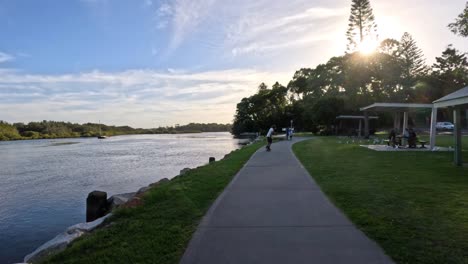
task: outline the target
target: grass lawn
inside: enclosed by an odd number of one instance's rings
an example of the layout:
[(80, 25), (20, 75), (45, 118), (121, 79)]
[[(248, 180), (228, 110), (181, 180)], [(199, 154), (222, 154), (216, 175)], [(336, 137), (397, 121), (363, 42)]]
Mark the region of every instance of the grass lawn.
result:
[(89, 235), (84, 236), (76, 241), (65, 251), (48, 259), (43, 263), (178, 263), (193, 233), (202, 217), (212, 203), (255, 151), (265, 143), (259, 142), (233, 152), (225, 159), (190, 171), (184, 176), (176, 178), (149, 191), (144, 197), (144, 205), (138, 208), (117, 210), (111, 220), (112, 224)]
[[(293, 150), (306, 168), (330, 199), (363, 231), (382, 246), (386, 253), (398, 263), (468, 263), (468, 168), (452, 166), (453, 153), (445, 152), (378, 152), (366, 149), (353, 144), (339, 144), (337, 137), (318, 137), (294, 145)], [(464, 143), (466, 149), (468, 140), (465, 136)], [(443, 144), (445, 138), (438, 141)]]

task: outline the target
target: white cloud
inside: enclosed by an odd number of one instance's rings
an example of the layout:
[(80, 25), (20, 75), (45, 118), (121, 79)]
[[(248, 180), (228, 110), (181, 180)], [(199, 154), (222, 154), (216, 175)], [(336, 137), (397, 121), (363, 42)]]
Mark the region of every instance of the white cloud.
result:
[(266, 9), (257, 10), (252, 13), (248, 13), (243, 16), (234, 24), (230, 25), (227, 32), (226, 46), (231, 49), (231, 53), (235, 56), (252, 53), (256, 54), (261, 53), (270, 53), (279, 50), (306, 48), (309, 44), (320, 41), (331, 40), (336, 39), (336, 22), (341, 23), (336, 18), (346, 14), (348, 10), (340, 8), (314, 7), (306, 9), (299, 9), (296, 11), (291, 11), (285, 10), (280, 13), (273, 13)]
[[(78, 74), (50, 75), (41, 75), (25, 74), (15, 71), (0, 71), (0, 112), (5, 113), (2, 117), (12, 122), (50, 119), (77, 122), (84, 122), (95, 121), (89, 119), (97, 116), (105, 123), (120, 125), (128, 124), (137, 127), (153, 127), (157, 125), (170, 125), (175, 123), (200, 122), (231, 122), (235, 111), (235, 107), (241, 98), (253, 94), (256, 90), (259, 83), (263, 81), (272, 84), (276, 80), (285, 82), (290, 77), (291, 73), (280, 73), (260, 71), (252, 69), (235, 69), (219, 71), (191, 72), (180, 70), (173, 70), (164, 72), (141, 69), (112, 73), (95, 71)], [(9, 112), (8, 109), (17, 109)], [(156, 125), (154, 120), (159, 120)]]
[(191, 0), (175, 0), (172, 9), (171, 7), (172, 15), (172, 25), (173, 29), (171, 43), (170, 41), (169, 48), (170, 51), (175, 50), (189, 35), (194, 33), (198, 30), (198, 26), (202, 24), (202, 23), (211, 13), (216, 0), (199, 0), (195, 1)]
[(13, 60), (15, 59), (15, 57), (11, 55), (6, 53), (0, 52), (0, 63), (1, 63)]
[(144, 3), (145, 6), (149, 7), (153, 5), (153, 4), (152, 0), (145, 0)]

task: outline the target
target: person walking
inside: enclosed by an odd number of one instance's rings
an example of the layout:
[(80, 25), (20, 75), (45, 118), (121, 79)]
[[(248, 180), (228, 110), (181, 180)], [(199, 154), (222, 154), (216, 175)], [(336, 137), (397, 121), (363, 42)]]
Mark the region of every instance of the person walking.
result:
[(274, 131), (276, 128), (275, 124), (274, 126), (273, 124), (268, 131), (266, 136), (267, 138), (267, 144), (266, 149), (267, 151), (271, 151), (272, 138)]

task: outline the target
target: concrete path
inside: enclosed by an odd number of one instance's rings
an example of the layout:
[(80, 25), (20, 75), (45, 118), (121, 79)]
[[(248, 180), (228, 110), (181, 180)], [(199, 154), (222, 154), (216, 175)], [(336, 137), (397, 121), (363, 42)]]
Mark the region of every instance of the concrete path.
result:
[(195, 263), (205, 264), (292, 263), (348, 263), (373, 263), (393, 263), (376, 244), (360, 231), (329, 201), (293, 154), (290, 146), (301, 139), (296, 139), (292, 142), (286, 141), (273, 144), (271, 153), (262, 149), (255, 153), (211, 207), (197, 229), (181, 261), (182, 264)]

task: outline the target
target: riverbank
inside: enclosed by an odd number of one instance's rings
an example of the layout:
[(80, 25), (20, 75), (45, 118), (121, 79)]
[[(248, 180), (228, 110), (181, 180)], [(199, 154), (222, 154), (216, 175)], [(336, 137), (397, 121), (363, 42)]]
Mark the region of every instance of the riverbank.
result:
[(23, 123), (15, 123), (11, 124), (0, 120), (0, 141), (38, 139), (76, 138), (81, 137), (89, 137), (127, 135), (170, 134), (196, 133), (211, 132), (227, 132), (231, 131), (231, 124), (203, 123), (190, 123), (186, 125), (179, 125), (154, 128), (133, 128), (129, 126), (122, 126), (108, 125), (97, 123), (89, 123), (81, 124), (58, 121), (47, 121)]
[(142, 197), (143, 203), (141, 207), (117, 209), (108, 221), (112, 223), (105, 228), (80, 238), (65, 251), (48, 259), (43, 263), (116, 263), (120, 262), (133, 263), (177, 263), (182, 255), (188, 243), (200, 220), (212, 203), (255, 151), (264, 145), (262, 141), (244, 147), (229, 154), (222, 160), (191, 170), (180, 176), (149, 191)]
[[(72, 135), (64, 137), (58, 136), (27, 137), (23, 137), (10, 139), (4, 139), (0, 138), (0, 142), (11, 141), (31, 140), (46, 139), (66, 139), (87, 138), (94, 138), (100, 136), (97, 134), (95, 135), (84, 136), (78, 135), (74, 136)], [(103, 134), (103, 136), (112, 137), (118, 136), (133, 135), (165, 135), (186, 134), (193, 134), (206, 133), (202, 131), (174, 131), (172, 132), (150, 133), (131, 133), (111, 134), (113, 135), (107, 134)], [(213, 133), (222, 132), (230, 132), (228, 131), (216, 131)], [(206, 132), (210, 132), (212, 131), (208, 131)]]

